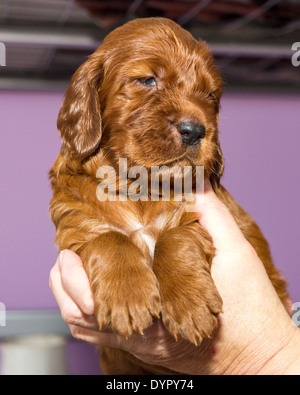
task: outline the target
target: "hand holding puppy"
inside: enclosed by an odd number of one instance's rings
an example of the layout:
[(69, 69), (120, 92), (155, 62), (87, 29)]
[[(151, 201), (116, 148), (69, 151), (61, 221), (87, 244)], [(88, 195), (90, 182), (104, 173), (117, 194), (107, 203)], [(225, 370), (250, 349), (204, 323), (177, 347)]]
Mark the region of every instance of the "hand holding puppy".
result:
[(105, 347), (121, 349), (133, 355), (139, 362), (157, 366), (167, 372), (173, 371), (185, 374), (250, 375), (300, 374), (300, 330), (295, 327), (280, 301), (269, 279), (262, 263), (254, 250), (244, 237), (228, 209), (217, 197), (207, 181), (205, 193), (204, 205), (199, 205), (200, 223), (212, 236), (217, 252), (212, 265), (212, 276), (224, 302), (223, 313), (220, 317), (220, 325), (213, 339), (204, 340), (201, 346), (197, 347), (183, 340), (176, 342), (165, 328), (161, 320), (157, 320), (145, 331), (144, 336), (133, 334), (127, 341), (121, 336), (117, 335), (106, 329), (100, 333), (93, 309), (94, 303), (88, 280), (80, 258), (70, 250), (62, 252), (50, 275), (50, 285), (60, 308), (65, 321), (69, 323), (74, 338)]

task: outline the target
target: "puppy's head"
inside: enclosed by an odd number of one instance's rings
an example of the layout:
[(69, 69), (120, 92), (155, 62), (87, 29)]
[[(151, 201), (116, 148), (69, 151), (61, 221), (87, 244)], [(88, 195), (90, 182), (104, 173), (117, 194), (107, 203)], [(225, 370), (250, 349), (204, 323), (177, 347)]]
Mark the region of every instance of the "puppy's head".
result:
[(214, 65), (212, 54), (205, 43), (194, 39), (191, 34), (170, 20), (160, 18), (137, 19), (117, 29), (107, 36), (102, 45), (76, 73), (66, 93), (65, 101), (59, 115), (58, 128), (64, 142), (64, 152), (81, 159), (98, 154), (101, 149), (105, 149), (113, 161), (117, 162), (119, 158), (127, 158), (130, 164), (148, 167), (163, 165), (191, 165), (204, 166), (207, 172), (219, 179), (223, 171), (223, 160), (218, 137), (218, 124), (219, 106), (223, 85), (220, 75)]

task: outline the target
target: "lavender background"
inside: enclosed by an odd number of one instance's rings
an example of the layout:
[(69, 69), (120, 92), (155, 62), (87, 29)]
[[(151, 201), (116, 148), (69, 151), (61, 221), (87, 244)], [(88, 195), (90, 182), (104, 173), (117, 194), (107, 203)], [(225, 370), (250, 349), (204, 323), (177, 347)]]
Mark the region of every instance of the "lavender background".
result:
[[(0, 117), (1, 139), (0, 151), (1, 171), (0, 237), (1, 255), (0, 282), (0, 300), (9, 309), (57, 309), (56, 303), (48, 287), (49, 272), (57, 257), (57, 252), (53, 244), (54, 236), (54, 228), (49, 218), (47, 210), (51, 195), (47, 174), (59, 151), (60, 142), (56, 129), (56, 119), (62, 100), (63, 93), (11, 92), (0, 92)], [(299, 153), (300, 137), (299, 116), (300, 96), (263, 94), (227, 93), (223, 100), (220, 129), (222, 146), (226, 160), (226, 170), (223, 183), (240, 204), (254, 217), (270, 242), (272, 251), (276, 264), (288, 279), (293, 300), (300, 301), (300, 266), (298, 262), (300, 254), (299, 231), (300, 216), (299, 203), (300, 190), (299, 179), (300, 157)], [(99, 372), (98, 363), (99, 356), (93, 347), (72, 341), (68, 348), (71, 372), (75, 374), (95, 374)]]

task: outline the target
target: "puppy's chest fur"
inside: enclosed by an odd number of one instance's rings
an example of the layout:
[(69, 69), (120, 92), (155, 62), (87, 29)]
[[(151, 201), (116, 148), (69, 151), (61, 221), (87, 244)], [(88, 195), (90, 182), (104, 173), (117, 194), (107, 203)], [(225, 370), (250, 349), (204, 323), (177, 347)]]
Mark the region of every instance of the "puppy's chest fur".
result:
[[(86, 218), (82, 217), (82, 221), (77, 225), (84, 231), (85, 227), (85, 223), (94, 224), (93, 228), (86, 232), (87, 242), (89, 238), (88, 233), (101, 234), (112, 231), (121, 233), (127, 236), (143, 253), (151, 266), (153, 260), (157, 241), (163, 232), (176, 227), (189, 224), (197, 221), (197, 214), (186, 211), (186, 203), (172, 200), (168, 201), (133, 201), (128, 198), (127, 201), (119, 201), (119, 196), (117, 192), (117, 201), (99, 201), (97, 193), (97, 189), (99, 185), (103, 180), (94, 177), (99, 167), (99, 162), (92, 161), (82, 168), (75, 166), (66, 166), (65, 160), (61, 156), (57, 161), (53, 172), (55, 175), (52, 180), (54, 190), (61, 191), (71, 200), (85, 207)], [(72, 246), (67, 245), (59, 246), (61, 248), (69, 248)], [(85, 234), (80, 236), (85, 239)], [(101, 166), (106, 163), (100, 162)]]
[(186, 204), (181, 202), (152, 202), (114, 202), (114, 211), (107, 212), (107, 203), (105, 209), (105, 214), (101, 208), (102, 204), (99, 203), (99, 209), (105, 216), (105, 227), (109, 227), (113, 231), (119, 231), (126, 235), (143, 253), (146, 258), (148, 258), (149, 262), (153, 261), (157, 240), (164, 231), (174, 228), (180, 225), (188, 224), (197, 221), (197, 216), (193, 213), (186, 212)]
[[(181, 225), (189, 224), (198, 221), (195, 213), (186, 212), (186, 202), (164, 201), (133, 201), (129, 199), (125, 201), (120, 201), (117, 194), (117, 201), (99, 201), (97, 193), (97, 189), (102, 180), (95, 177), (99, 163), (90, 163), (84, 168), (75, 163), (68, 164), (61, 155), (57, 160), (51, 172), (54, 195), (51, 206), (52, 217), (58, 231), (56, 241), (59, 248), (64, 249), (70, 248), (77, 252), (83, 243), (89, 241), (98, 235), (109, 232), (118, 232), (127, 236), (140, 249), (151, 265), (153, 260), (156, 243), (163, 232)], [(76, 241), (72, 241), (63, 229), (76, 226), (77, 230), (75, 234)], [(79, 211), (78, 224), (76, 219)]]

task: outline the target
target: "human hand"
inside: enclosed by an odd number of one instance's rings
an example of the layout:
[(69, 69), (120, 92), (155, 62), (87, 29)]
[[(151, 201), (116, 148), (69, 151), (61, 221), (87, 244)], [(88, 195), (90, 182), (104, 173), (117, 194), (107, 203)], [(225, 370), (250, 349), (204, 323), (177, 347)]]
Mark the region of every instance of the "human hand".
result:
[(100, 333), (93, 312), (93, 299), (88, 280), (79, 257), (71, 251), (63, 251), (50, 276), (50, 286), (55, 296), (65, 321), (69, 323), (72, 334), (75, 338), (100, 346), (121, 349), (130, 353), (143, 362), (153, 365), (158, 365), (177, 372), (187, 374), (243, 375), (248, 374), (300, 374), (300, 332), (292, 323), (290, 318), (281, 303), (268, 277), (263, 265), (252, 246), (246, 240), (226, 206), (217, 198), (209, 183), (206, 183), (204, 205), (199, 204), (200, 222), (212, 236), (217, 251), (212, 266), (212, 276), (223, 299), (223, 314), (219, 317), (220, 325), (213, 339), (204, 340), (201, 346), (197, 347), (183, 340), (176, 342), (166, 330), (161, 320), (155, 320), (153, 325), (146, 330), (143, 336), (134, 334), (127, 340), (107, 329)]

